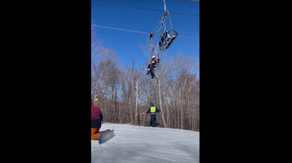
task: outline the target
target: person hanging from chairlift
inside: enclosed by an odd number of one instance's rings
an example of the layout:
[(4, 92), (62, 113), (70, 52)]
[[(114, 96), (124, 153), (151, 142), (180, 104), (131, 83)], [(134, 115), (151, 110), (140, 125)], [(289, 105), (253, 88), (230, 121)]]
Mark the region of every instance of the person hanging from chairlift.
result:
[(158, 66), (159, 60), (158, 56), (152, 56), (151, 62), (152, 63), (148, 64), (148, 67), (146, 75), (147, 76), (148, 76), (150, 72), (151, 75), (151, 79), (154, 79), (155, 75), (154, 72), (154, 68), (156, 68)]

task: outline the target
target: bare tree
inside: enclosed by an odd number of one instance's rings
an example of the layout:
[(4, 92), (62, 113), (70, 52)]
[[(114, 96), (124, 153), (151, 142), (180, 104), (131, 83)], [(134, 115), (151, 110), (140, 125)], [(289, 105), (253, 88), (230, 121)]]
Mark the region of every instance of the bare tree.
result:
[(165, 127), (176, 128), (199, 131), (199, 80), (196, 75), (197, 69), (195, 62), (195, 58), (191, 56), (185, 57), (180, 53), (170, 56), (164, 53), (160, 55), (161, 62), (155, 70), (156, 80), (151, 81), (149, 77), (146, 77), (146, 69), (152, 54), (149, 48), (149, 44), (144, 47), (141, 46), (143, 52), (146, 57), (144, 65), (136, 65), (134, 60), (132, 65), (123, 67), (119, 65), (118, 54), (111, 50), (107, 49), (102, 46), (102, 41), (98, 41), (93, 44), (92, 53), (92, 98), (99, 98), (98, 103), (105, 115), (105, 120), (114, 123), (130, 123), (136, 125), (144, 124), (147, 118), (140, 113), (147, 110), (152, 101), (162, 110), (167, 110), (159, 115), (158, 119)]

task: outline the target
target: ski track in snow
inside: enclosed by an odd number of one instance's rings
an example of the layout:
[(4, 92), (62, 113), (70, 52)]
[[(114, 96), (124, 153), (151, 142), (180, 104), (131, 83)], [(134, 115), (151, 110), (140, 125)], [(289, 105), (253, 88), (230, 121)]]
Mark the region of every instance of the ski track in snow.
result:
[(108, 129), (114, 129), (115, 136), (111, 139), (103, 144), (99, 145), (98, 141), (91, 141), (91, 162), (94, 163), (199, 163), (199, 132), (185, 130), (165, 128), (160, 128), (139, 126), (135, 126), (128, 124), (122, 124), (104, 123), (101, 128), (101, 131)]

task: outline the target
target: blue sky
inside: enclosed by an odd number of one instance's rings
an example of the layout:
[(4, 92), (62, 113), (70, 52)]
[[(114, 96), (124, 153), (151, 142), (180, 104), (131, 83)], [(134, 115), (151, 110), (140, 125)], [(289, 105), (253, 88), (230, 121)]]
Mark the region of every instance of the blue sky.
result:
[[(91, 1), (91, 14), (92, 24), (104, 26), (124, 29), (145, 32), (154, 32), (163, 15), (163, 12), (159, 12), (111, 5), (96, 3), (97, 2), (102, 2), (151, 9), (160, 10), (164, 10), (163, 0), (98, 0), (96, 1)], [(145, 63), (146, 59), (139, 45), (146, 45), (149, 35), (140, 33), (135, 33), (124, 31), (94, 27), (93, 31), (96, 33), (96, 39), (103, 40), (103, 47), (114, 50), (119, 54), (119, 58), (124, 65), (132, 65), (132, 60), (136, 60), (137, 65), (141, 65)], [(178, 32), (178, 36), (199, 37), (199, 3), (177, 0), (165, 0), (166, 4), (166, 8), (170, 13), (173, 29)], [(199, 62), (199, 39), (182, 38), (178, 37), (169, 48), (163, 52), (169, 55), (174, 55), (179, 52), (186, 56), (192, 55), (196, 57)], [(167, 30), (171, 29), (168, 17), (165, 21)], [(170, 12), (176, 12), (195, 15), (197, 16), (179, 15)]]

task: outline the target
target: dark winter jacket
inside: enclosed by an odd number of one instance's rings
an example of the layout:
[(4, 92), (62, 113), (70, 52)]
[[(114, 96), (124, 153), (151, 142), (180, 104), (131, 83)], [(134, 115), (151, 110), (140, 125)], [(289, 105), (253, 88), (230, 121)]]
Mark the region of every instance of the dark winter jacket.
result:
[(94, 106), (93, 102), (91, 100), (91, 120), (100, 119), (101, 122), (103, 118), (103, 115), (99, 107)]
[[(146, 114), (150, 113), (153, 114), (157, 114), (155, 113), (161, 112), (157, 107), (153, 106), (151, 106), (150, 108), (149, 106), (148, 112), (147, 110)], [(151, 107), (155, 107), (152, 109), (153, 112), (151, 112), (151, 108)]]

